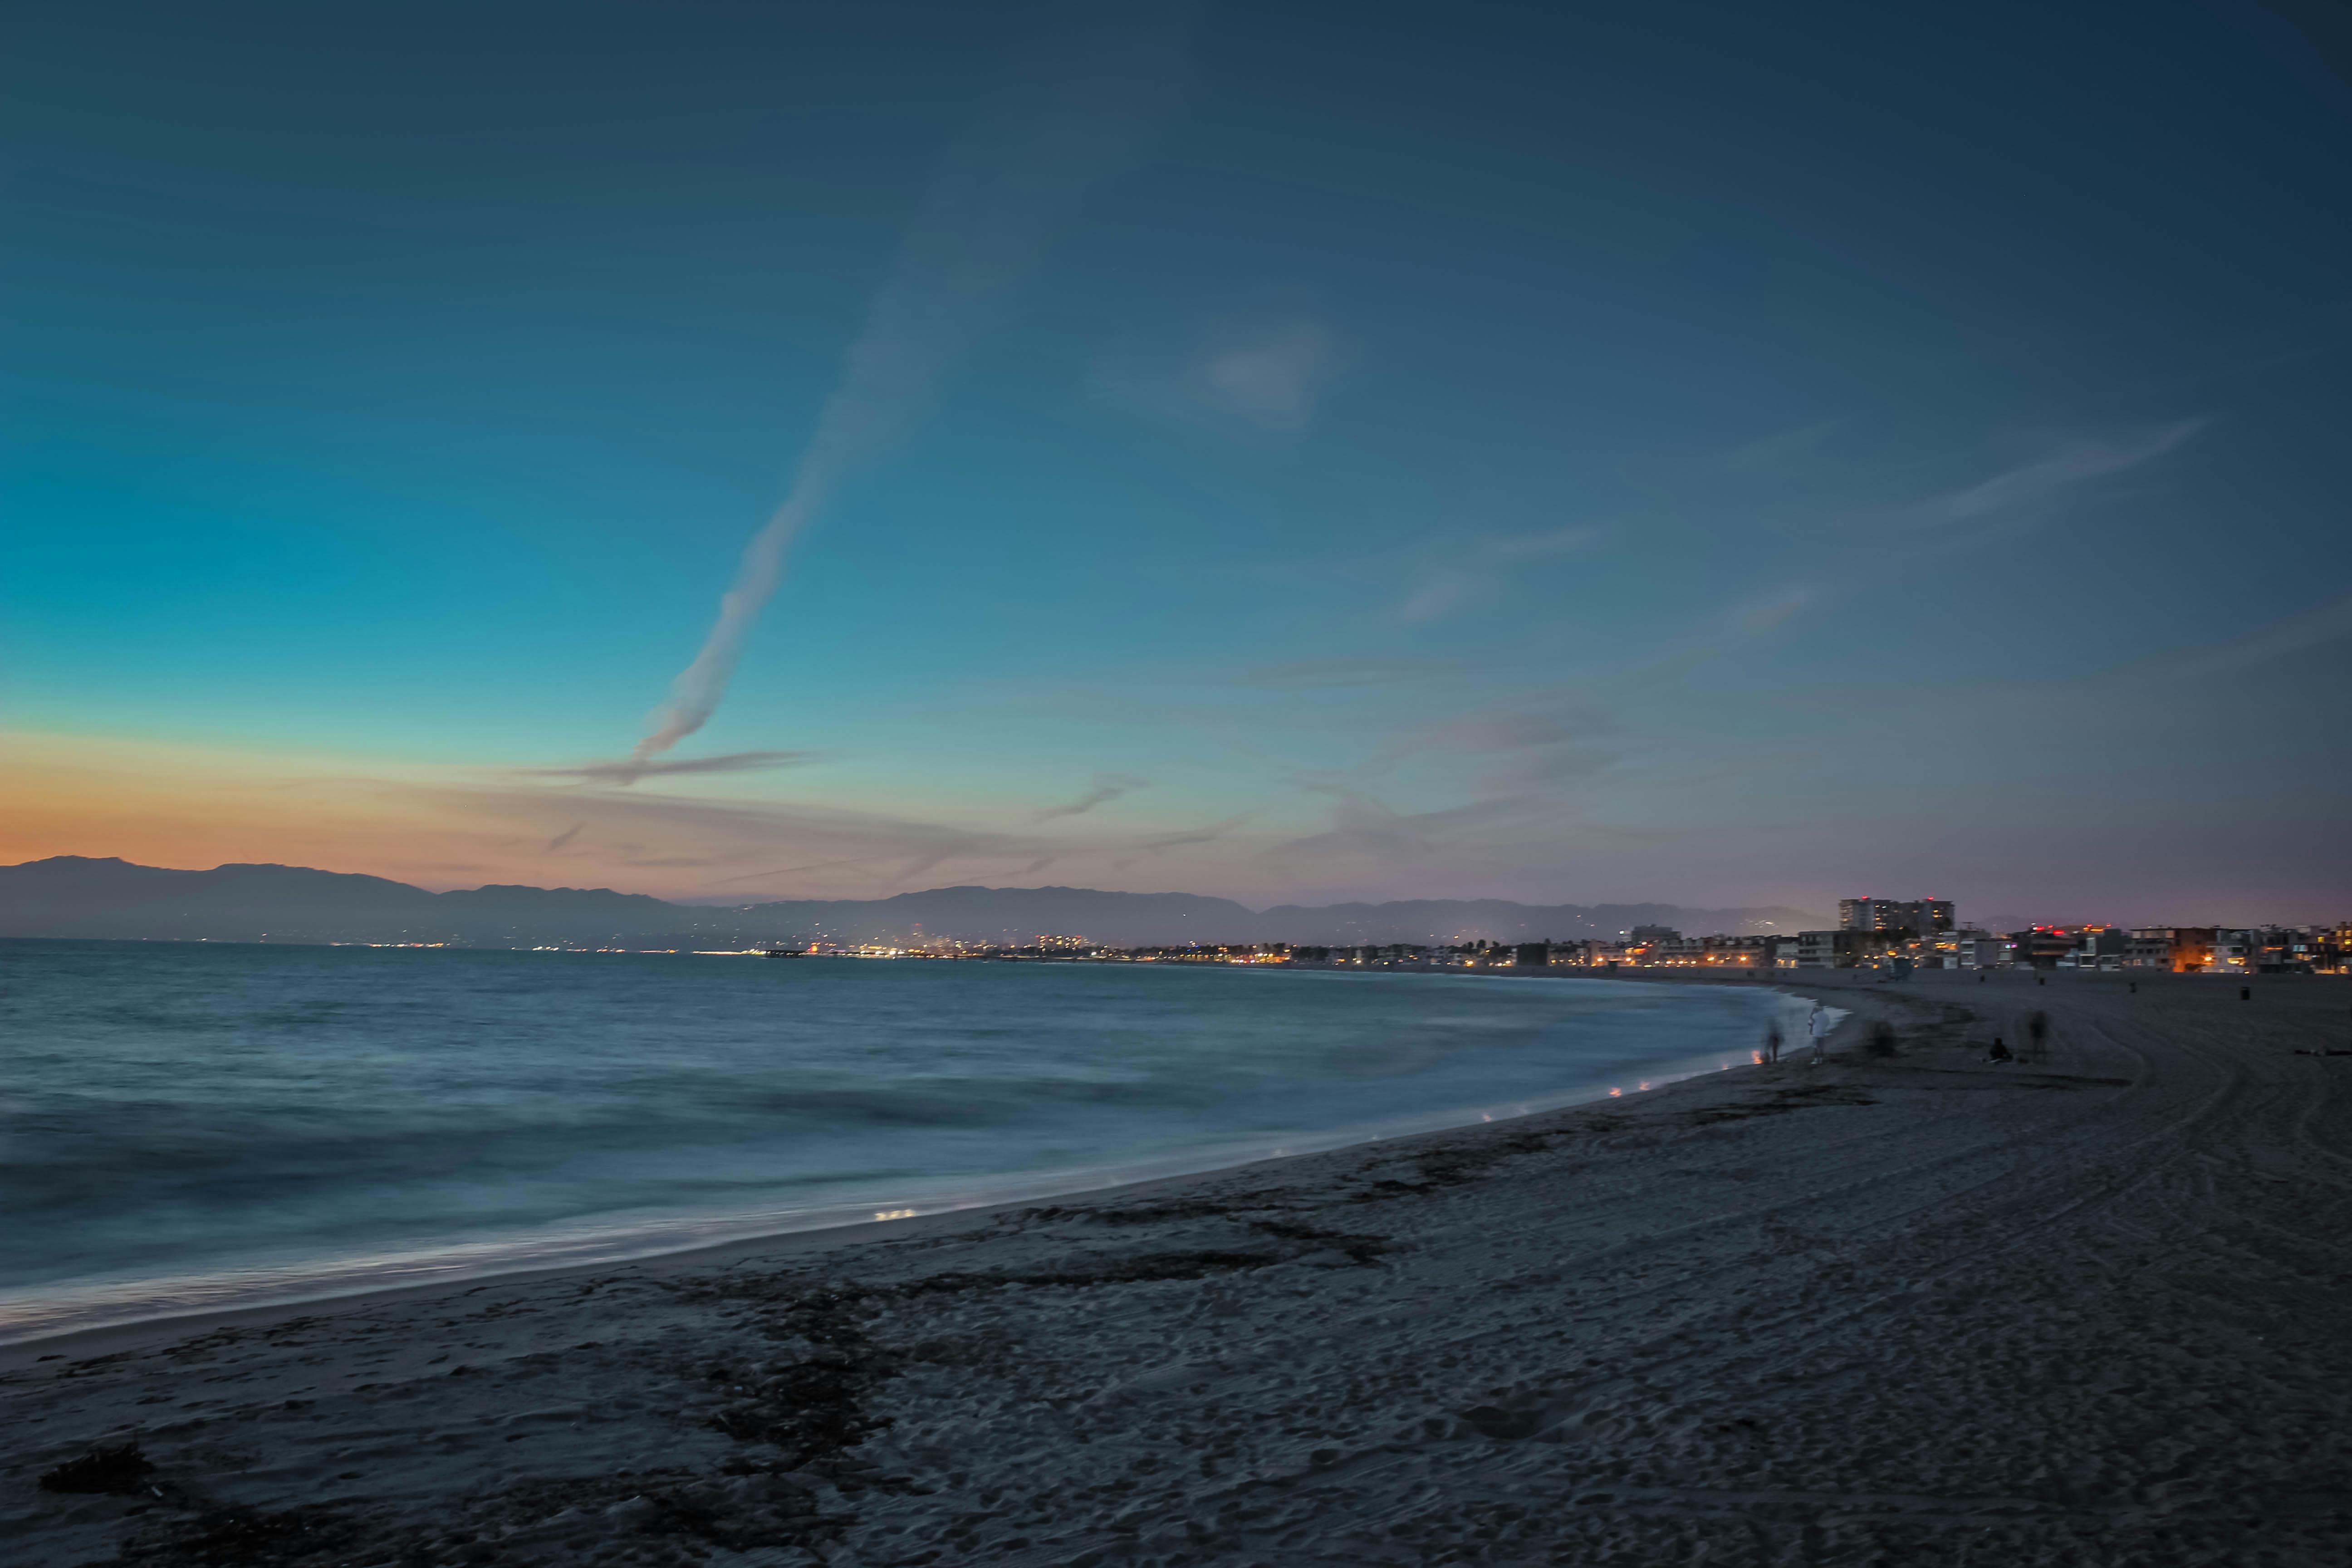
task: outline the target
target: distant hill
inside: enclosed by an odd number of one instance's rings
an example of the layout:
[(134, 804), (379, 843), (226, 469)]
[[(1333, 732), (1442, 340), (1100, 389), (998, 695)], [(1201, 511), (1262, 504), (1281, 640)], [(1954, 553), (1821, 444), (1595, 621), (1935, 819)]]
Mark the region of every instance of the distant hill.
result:
[(1072, 934), (1115, 944), (1278, 942), (1331, 943), (1584, 938), (1613, 935), (1639, 924), (1664, 924), (1691, 933), (1793, 931), (1828, 923), (1793, 908), (1696, 910), (1664, 904), (1528, 906), (1506, 900), (1422, 900), (1253, 910), (1233, 900), (1175, 893), (1139, 894), (1066, 888), (942, 888), (873, 900), (795, 900), (729, 908), (689, 906), (606, 889), (494, 886), (437, 893), (384, 879), (276, 865), (228, 865), (204, 871), (146, 868), (112, 858), (61, 857), (0, 868), (0, 936), (248, 942), (438, 942), (477, 946), (607, 944), (636, 947), (732, 946), (819, 938), (845, 942), (905, 941), (917, 935), (1024, 943), (1042, 933)]

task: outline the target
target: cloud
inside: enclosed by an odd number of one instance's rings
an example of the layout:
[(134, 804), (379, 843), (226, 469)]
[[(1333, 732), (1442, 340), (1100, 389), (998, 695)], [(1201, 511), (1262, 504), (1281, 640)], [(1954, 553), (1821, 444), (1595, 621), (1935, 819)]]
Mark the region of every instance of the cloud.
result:
[(1577, 699), (1562, 694), (1549, 694), (1526, 704), (1455, 715), (1395, 734), (1356, 772), (1358, 777), (1376, 777), (1392, 772), (1403, 763), (1423, 757), (1495, 759), (1474, 783), (1492, 795), (1512, 795), (1600, 772), (1618, 761), (1617, 752), (1595, 743), (1595, 738), (1611, 732), (1615, 726)]
[(1742, 445), (1725, 456), (1725, 465), (1736, 470), (1750, 472), (1774, 472), (1783, 470), (1814, 455), (1826, 437), (1837, 427), (1837, 420), (1825, 420), (1777, 432)]
[(1241, 671), (1232, 678), (1233, 684), (1275, 690), (1310, 689), (1387, 685), (1443, 677), (1459, 673), (1461, 667), (1454, 662), (1370, 657), (1288, 662), (1255, 667)]
[(584, 824), (576, 824), (551, 838), (545, 847), (545, 852), (551, 854), (557, 852), (573, 840), (580, 833)]
[(1255, 667), (1234, 675), (1234, 684), (1273, 689), (1308, 689), (1385, 684), (1448, 672), (1453, 667), (1432, 662), (1400, 658), (1360, 658), (1299, 661)]
[(1767, 592), (1735, 605), (1726, 618), (1728, 630), (1756, 637), (1774, 629), (1817, 603), (1822, 595), (1819, 586), (1808, 584), (1790, 584)]
[(1254, 818), (1255, 813), (1244, 813), (1202, 827), (1184, 830), (1143, 841), (1137, 847), (1148, 854), (1181, 847), (1211, 842), (1239, 829)]
[[(893, 889), (890, 883), (943, 863), (966, 860), (977, 868), (1006, 869), (1067, 847), (1042, 837), (832, 807), (703, 800), (648, 791), (564, 792), (560, 798), (581, 820), (583, 838), (624, 848), (625, 865), (668, 868), (757, 867), (764, 862), (776, 868), (696, 879), (700, 886), (717, 888), (836, 869), (871, 868), (856, 879), (862, 897)], [(455, 820), (491, 823), (543, 818), (551, 795), (545, 786), (446, 786), (394, 789), (408, 808)]]
[(1208, 359), (1199, 373), (1207, 388), (1228, 411), (1272, 433), (1293, 433), (1304, 430), (1313, 416), (1322, 374), (1331, 356), (1330, 335), (1318, 323), (1296, 321), (1254, 342), (1227, 347)]
[(1110, 401), (1154, 421), (1284, 438), (1301, 436), (1311, 425), (1339, 356), (1337, 339), (1327, 326), (1309, 318), (1294, 318), (1281, 321), (1213, 330), (1189, 354), (1127, 349), (1116, 352), (1096, 366), (1093, 384)]
[(996, 325), (1015, 285), (1035, 266), (1057, 222), (1084, 192), (1125, 162), (1174, 101), (1183, 50), (1181, 29), (1168, 22), (1098, 27), (1064, 41), (1055, 58), (1041, 61), (1004, 100), (998, 113), (955, 150), (905, 238), (893, 273), (872, 300), (864, 330), (846, 353), (838, 384), (824, 406), (784, 501), (749, 542), (701, 649), (673, 683), (633, 753), (639, 761), (662, 753), (703, 726), (725, 694), (751, 628), (782, 581), (787, 551), (843, 481), (903, 437), (928, 409), (936, 378)]
[(1085, 815), (1098, 806), (1140, 788), (1148, 787), (1150, 781), (1120, 773), (1097, 773), (1095, 777), (1093, 788), (1080, 798), (1068, 804), (1041, 810), (1035, 814), (1035, 820), (1042, 821)]
[(1491, 536), (1480, 542), (1485, 553), (1507, 561), (1550, 558), (1580, 552), (1601, 538), (1601, 529), (1577, 526), (1528, 534)]
[(1569, 781), (1591, 778), (1619, 763), (1619, 752), (1602, 748), (1563, 743), (1527, 750), (1505, 756), (1475, 780), (1480, 789), (1505, 795), (1533, 791)]
[(2170, 452), (2202, 430), (2210, 421), (2196, 416), (2115, 441), (2074, 440), (2050, 457), (2010, 469), (1972, 485), (1943, 492), (1901, 509), (1889, 520), (1923, 529), (2034, 510), (2065, 489), (2089, 479), (2134, 468)]
[(1576, 738), (1576, 732), (1557, 713), (1499, 709), (1454, 717), (1413, 731), (1391, 744), (1387, 756), (1421, 752), (1489, 753), (1556, 744)]
[(2303, 614), (2280, 621), (2260, 632), (2183, 661), (2179, 668), (2180, 674), (2197, 676), (2234, 673), (2251, 669), (2277, 658), (2352, 636), (2352, 595), (2347, 595)]
[(1434, 854), (1451, 841), (1488, 827), (1521, 826), (1558, 815), (1564, 807), (1557, 801), (1528, 795), (1500, 796), (1422, 813), (1400, 814), (1360, 789), (1327, 782), (1308, 786), (1336, 797), (1330, 830), (1293, 839), (1275, 847), (1269, 857), (1287, 860), (1332, 858), (1370, 858), (1384, 861)]
[(1401, 605), (1399, 614), (1407, 624), (1417, 624), (1433, 620), (1460, 606), (1485, 586), (1484, 579), (1458, 569), (1442, 567), (1428, 576)]
[(715, 879), (704, 885), (714, 887), (727, 886), (782, 876), (805, 874), (872, 863), (880, 857), (868, 856), (764, 869), (737, 876)]
[(576, 779), (584, 782), (614, 784), (625, 787), (648, 776), (740, 773), (808, 764), (823, 760), (823, 752), (793, 751), (754, 751), (693, 759), (658, 761), (630, 759), (586, 763), (575, 767), (515, 770), (527, 776)]
[(1409, 549), (1406, 559), (1414, 563), (1421, 579), (1399, 609), (1402, 618), (1411, 625), (1438, 619), (1500, 585), (1527, 563), (1561, 558), (1584, 552), (1605, 536), (1602, 528), (1577, 525), (1528, 532), (1462, 536), (1459, 532), (1430, 536)]

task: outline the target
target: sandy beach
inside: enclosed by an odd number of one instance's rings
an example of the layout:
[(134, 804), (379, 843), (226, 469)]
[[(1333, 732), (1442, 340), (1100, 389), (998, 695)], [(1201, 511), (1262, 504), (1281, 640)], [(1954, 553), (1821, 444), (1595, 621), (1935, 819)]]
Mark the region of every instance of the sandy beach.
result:
[[(2344, 1563), (2352, 1554), (2352, 1059), (2296, 1053), (2352, 1045), (2352, 984), (2327, 979), (2213, 980), (1927, 973), (1900, 985), (1813, 973), (1793, 987), (1853, 1010), (1822, 1067), (1789, 1058), (1570, 1110), (1058, 1202), (879, 1224), (641, 1263), (77, 1336), (0, 1351), (0, 1556), (12, 1564), (997, 1563), (1012, 1568), (1199, 1563)], [(1985, 1046), (2040, 1006), (2053, 1022), (2047, 1061), (1993, 1067)], [(1868, 1026), (1895, 1026), (1899, 1055), (1865, 1055)]]

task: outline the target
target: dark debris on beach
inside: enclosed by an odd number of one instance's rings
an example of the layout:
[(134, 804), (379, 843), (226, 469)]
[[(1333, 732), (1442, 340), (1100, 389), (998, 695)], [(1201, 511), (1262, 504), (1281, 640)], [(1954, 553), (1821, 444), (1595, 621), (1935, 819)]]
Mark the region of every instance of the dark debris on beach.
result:
[(39, 1475), (37, 1485), (43, 1490), (63, 1493), (110, 1494), (134, 1494), (147, 1489), (154, 1466), (143, 1454), (136, 1436), (120, 1445), (97, 1447)]

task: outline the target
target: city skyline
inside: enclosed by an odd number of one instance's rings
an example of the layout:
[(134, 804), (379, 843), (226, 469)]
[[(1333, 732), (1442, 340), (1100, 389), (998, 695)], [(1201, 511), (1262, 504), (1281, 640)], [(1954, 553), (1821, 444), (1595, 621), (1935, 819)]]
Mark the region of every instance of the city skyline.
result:
[[(138, 866), (117, 858), (58, 858), (0, 868), (0, 936), (14, 938), (632, 951), (737, 951), (782, 941), (1000, 948), (1050, 940), (1110, 947), (1465, 942), (1631, 948), (1662, 940), (1718, 963), (1717, 948), (1778, 944), (1791, 963), (1809, 944), (1845, 960), (1898, 957), (1959, 968), (2012, 960), (2022, 944), (2053, 961), (2089, 936), (2158, 940), (2167, 954), (2215, 946), (2216, 931), (2299, 933), (2323, 954), (2322, 973), (2341, 973), (2352, 920), (2124, 921), (1961, 911), (1949, 900), (1839, 899), (1835, 917), (1781, 905), (1715, 910), (1662, 903), (1533, 905), (1503, 900), (1423, 899), (1259, 908), (1198, 894), (1069, 888), (934, 887), (878, 899), (681, 903), (610, 889), (495, 885), (442, 890), (316, 868), (234, 864), (201, 870)], [(2124, 961), (2125, 948), (2093, 943), (2093, 957)]]
[(1507, 11), (902, 9), (839, 17), (589, 8), (370, 13), (41, 11), (7, 63), (6, 448), (0, 455), (0, 863), (68, 853), (172, 866), (306, 864), (418, 884), (606, 887), (691, 901), (873, 898), (954, 883), (1188, 892), (1263, 905), (1440, 898), (1821, 909), (1867, 886), (2032, 918), (2255, 923), (2344, 918), (2352, 532), (2343, 528), (2347, 178), (2320, 37), (2284, 13), (1819, 10), (1796, 19), (1704, 4), (1618, 22)]

